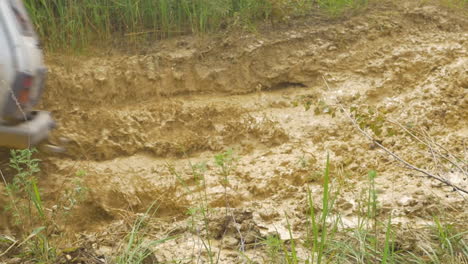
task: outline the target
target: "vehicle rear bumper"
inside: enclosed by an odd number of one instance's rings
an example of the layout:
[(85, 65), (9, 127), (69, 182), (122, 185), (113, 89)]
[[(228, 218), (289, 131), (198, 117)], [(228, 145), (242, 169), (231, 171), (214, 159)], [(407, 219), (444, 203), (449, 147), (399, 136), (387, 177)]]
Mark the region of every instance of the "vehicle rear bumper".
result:
[(50, 133), (50, 131), (56, 127), (55, 121), (51, 117), (50, 113), (43, 111), (36, 111), (31, 113), (31, 116), (30, 120), (20, 123), (16, 125), (0, 125), (0, 146), (18, 149), (23, 149), (28, 148), (34, 146), (47, 139)]

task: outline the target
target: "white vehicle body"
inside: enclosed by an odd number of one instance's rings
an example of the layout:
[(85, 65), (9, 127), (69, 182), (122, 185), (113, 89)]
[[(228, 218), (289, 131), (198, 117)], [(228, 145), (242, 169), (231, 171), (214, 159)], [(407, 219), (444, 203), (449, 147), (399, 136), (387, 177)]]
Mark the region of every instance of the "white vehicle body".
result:
[(44, 64), (42, 51), (36, 34), (31, 23), (26, 10), (21, 0), (0, 0), (0, 147), (25, 148), (34, 145), (47, 138), (50, 131), (55, 125), (48, 112), (40, 112), (32, 110), (39, 100), (45, 83), (46, 73), (46, 68)]

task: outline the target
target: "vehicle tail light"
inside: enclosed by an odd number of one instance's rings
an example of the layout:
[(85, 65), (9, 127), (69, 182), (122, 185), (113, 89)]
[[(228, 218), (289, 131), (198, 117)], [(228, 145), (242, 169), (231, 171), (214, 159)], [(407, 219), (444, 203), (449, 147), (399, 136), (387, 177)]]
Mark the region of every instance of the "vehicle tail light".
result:
[(31, 87), (33, 83), (33, 77), (31, 76), (25, 76), (23, 80), (23, 88), (29, 88), (27, 89), (31, 88)]
[(20, 93), (18, 99), (19, 103), (24, 105), (25, 104), (29, 101), (30, 97), (30, 89), (28, 88), (24, 88)]
[(22, 80), (22, 85), (21, 89), (17, 95), (18, 102), (23, 105), (27, 104), (29, 102), (30, 98), (30, 91), (34, 81), (32, 76), (30, 75), (24, 75), (23, 79)]

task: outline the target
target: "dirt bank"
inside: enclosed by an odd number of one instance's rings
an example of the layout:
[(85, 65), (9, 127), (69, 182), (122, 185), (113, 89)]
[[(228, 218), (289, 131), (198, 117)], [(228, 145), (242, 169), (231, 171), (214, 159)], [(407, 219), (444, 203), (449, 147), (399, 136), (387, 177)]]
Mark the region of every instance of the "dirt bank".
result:
[[(468, 125), (468, 20), (433, 6), (400, 8), (388, 6), (369, 10), (358, 16), (339, 21), (320, 21), (314, 24), (312, 18), (293, 21), (290, 27), (256, 34), (227, 35), (201, 41), (188, 37), (161, 42), (155, 52), (131, 56), (123, 54), (76, 60), (54, 56), (50, 58), (49, 86), (42, 106), (52, 111), (60, 124), (57, 133), (68, 137), (71, 141), (66, 157), (46, 157), (40, 184), (50, 205), (62, 196), (63, 186), (72, 186), (78, 171), (82, 172), (80, 184), (90, 189), (84, 204), (75, 210), (72, 218), (64, 223), (62, 231), (83, 232), (98, 254), (111, 255), (119, 246), (119, 232), (132, 214), (144, 212), (155, 200), (158, 209), (154, 219), (154, 239), (177, 234), (175, 239), (156, 247), (154, 254), (158, 261), (196, 258), (202, 242), (198, 238), (208, 229), (216, 251), (221, 250), (220, 263), (241, 263), (243, 254), (263, 264), (267, 257), (255, 243), (276, 231), (283, 240), (289, 237), (285, 215), (289, 218), (295, 236), (302, 239), (306, 234), (304, 218), (307, 210), (307, 189), (312, 191), (317, 209), (321, 209), (322, 181), (321, 172), (328, 154), (332, 165), (332, 182), (341, 189), (337, 204), (345, 226), (355, 226), (362, 191), (368, 187), (367, 171), (377, 170), (376, 184), (382, 220), (392, 213), (395, 223), (401, 226), (422, 227), (431, 221), (433, 214), (447, 213), (461, 225), (468, 223), (467, 204), (462, 195), (443, 185), (403, 166), (373, 144), (354, 128), (348, 117), (340, 111), (339, 102), (382, 144), (415, 166), (438, 173), (464, 189), (468, 189), (466, 170)], [(210, 225), (206, 228), (193, 212), (203, 204), (210, 209)], [(449, 166), (435, 157), (438, 150), (448, 159), (457, 158), (463, 168)], [(233, 149), (233, 154), (226, 154), (221, 167), (213, 158), (228, 149)], [(402, 248), (416, 248), (417, 238), (407, 237)], [(438, 142), (429, 148), (420, 142)], [(409, 131), (420, 131), (416, 140)], [(246, 247), (244, 252), (239, 254), (239, 246)], [(330, 90), (326, 87), (323, 77), (329, 82)]]

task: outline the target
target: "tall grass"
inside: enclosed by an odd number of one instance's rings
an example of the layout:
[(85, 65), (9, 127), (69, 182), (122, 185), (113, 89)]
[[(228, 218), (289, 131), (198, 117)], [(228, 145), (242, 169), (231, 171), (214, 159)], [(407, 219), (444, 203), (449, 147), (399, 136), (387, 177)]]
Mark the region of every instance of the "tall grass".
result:
[[(309, 227), (308, 231), (311, 235), (312, 246), (310, 246), (310, 251), (311, 263), (315, 263), (316, 260), (318, 264), (322, 263), (324, 257), (325, 249), (327, 242), (328, 231), (327, 220), (329, 219), (331, 210), (332, 210), (335, 198), (330, 196), (330, 164), (329, 157), (327, 157), (326, 167), (323, 178), (324, 183), (323, 186), (322, 209), (321, 215), (317, 221), (311, 192), (308, 190), (308, 205), (310, 210)], [(317, 259), (314, 257), (317, 256)]]
[(24, 0), (39, 34), (49, 49), (78, 49), (95, 43), (108, 44), (113, 39), (117, 42), (131, 40), (151, 40), (168, 37), (179, 34), (185, 34), (223, 30), (230, 25), (235, 24), (251, 25), (256, 22), (278, 17), (303, 14), (313, 8), (321, 8), (330, 13), (336, 14), (345, 8), (368, 2), (365, 0), (238, 0), (87, 0)]
[(270, 9), (271, 4), (266, 0), (142, 0), (138, 1), (128, 0), (60, 0), (53, 1), (45, 0), (24, 0), (25, 4), (30, 12), (33, 21), (41, 37), (45, 39), (49, 48), (61, 48), (68, 47), (77, 48), (97, 41), (108, 40), (117, 35), (126, 38), (141, 37), (164, 38), (175, 34), (201, 32), (221, 29), (232, 19), (237, 16), (247, 20), (267, 17)]

